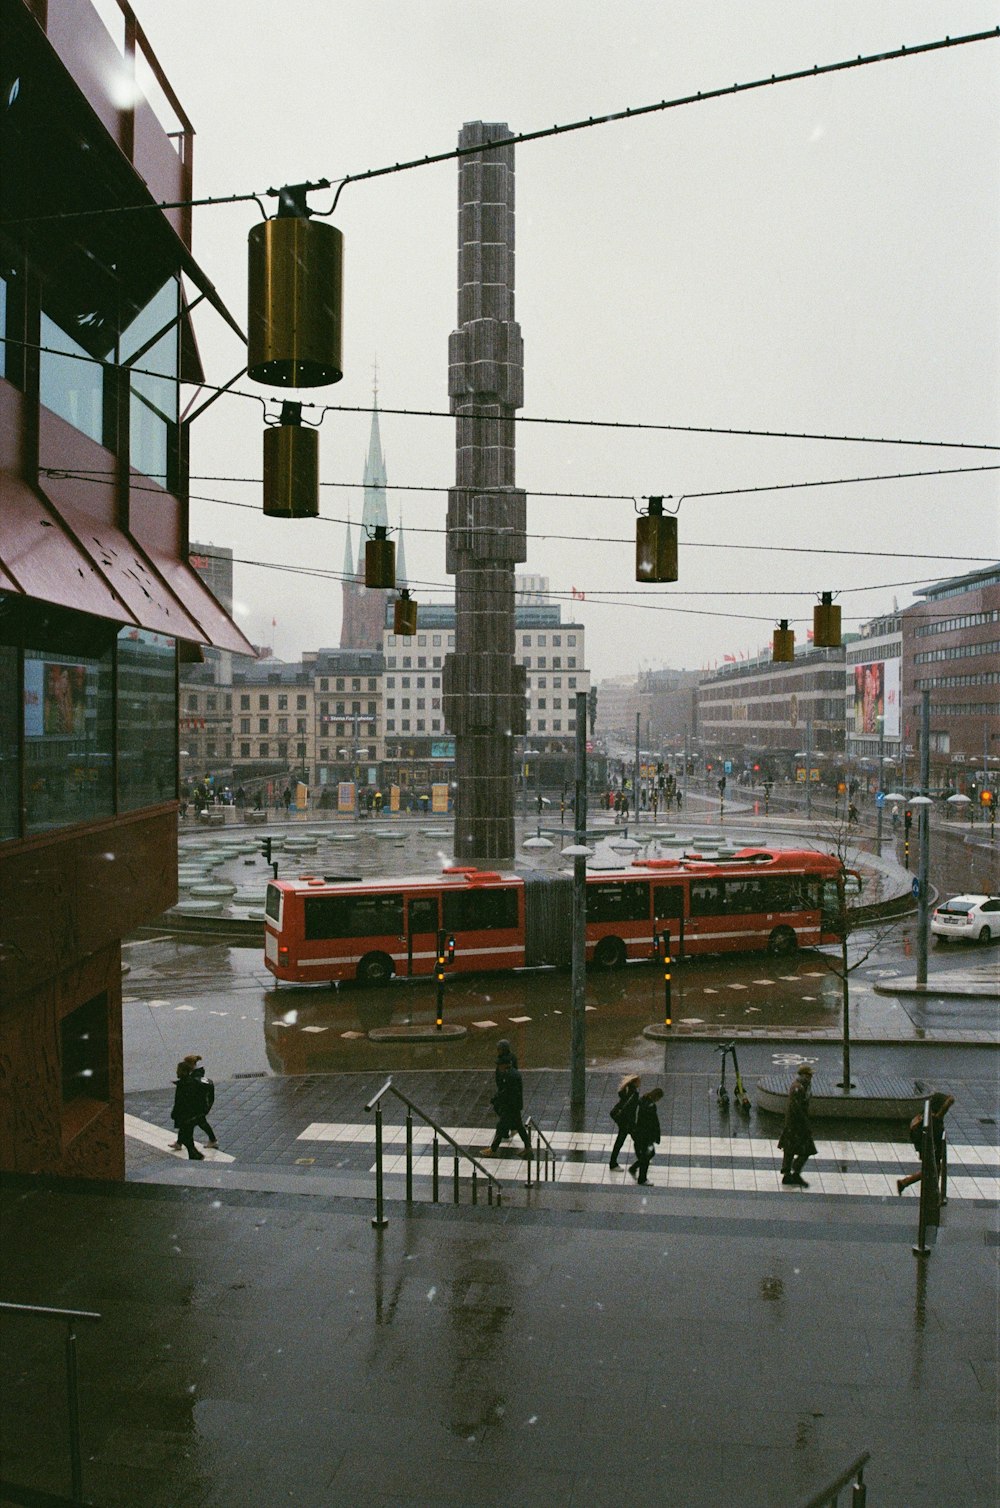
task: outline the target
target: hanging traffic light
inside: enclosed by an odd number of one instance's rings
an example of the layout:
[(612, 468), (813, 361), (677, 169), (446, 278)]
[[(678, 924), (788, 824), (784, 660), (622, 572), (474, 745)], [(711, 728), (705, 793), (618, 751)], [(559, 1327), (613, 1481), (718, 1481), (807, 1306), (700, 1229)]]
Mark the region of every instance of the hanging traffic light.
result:
[(417, 627), (418, 603), (412, 599), (407, 588), (402, 588), (399, 596), (394, 603), (394, 631), (398, 636), (411, 637), (416, 633)]
[(319, 512), (319, 474), (318, 430), (302, 424), (302, 403), (282, 402), (280, 421), (265, 428), (263, 446), (263, 511), (266, 516), (288, 518), (316, 518)]
[(831, 592), (822, 592), (820, 603), (813, 607), (813, 642), (815, 647), (841, 647), (841, 607), (833, 602)]
[(286, 387), (312, 387), (335, 383), (343, 377), (341, 349), (342, 318), (343, 236), (334, 226), (310, 219), (305, 184), (281, 188), (277, 216), (254, 225), (248, 235), (248, 375), (255, 381)]
[(367, 588), (394, 589), (396, 584), (395, 577), (395, 543), (388, 539), (388, 531), (386, 526), (376, 524), (373, 537), (366, 542), (365, 553), (365, 584)]
[(678, 530), (676, 517), (663, 514), (664, 497), (649, 497), (649, 512), (638, 517), (636, 527), (636, 558), (635, 579), (640, 582), (672, 582), (678, 580)]
[(790, 663), (794, 661), (794, 630), (790, 629), (787, 620), (781, 620), (773, 632), (772, 653), (772, 663)]

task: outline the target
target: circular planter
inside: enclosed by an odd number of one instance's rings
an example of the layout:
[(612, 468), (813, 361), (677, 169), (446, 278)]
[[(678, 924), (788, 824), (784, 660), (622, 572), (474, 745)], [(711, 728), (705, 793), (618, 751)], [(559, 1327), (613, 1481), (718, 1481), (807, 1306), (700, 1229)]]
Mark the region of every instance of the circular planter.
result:
[(236, 893), (237, 887), (229, 882), (209, 882), (192, 885), (189, 890), (190, 895), (197, 899), (207, 898), (227, 899)]

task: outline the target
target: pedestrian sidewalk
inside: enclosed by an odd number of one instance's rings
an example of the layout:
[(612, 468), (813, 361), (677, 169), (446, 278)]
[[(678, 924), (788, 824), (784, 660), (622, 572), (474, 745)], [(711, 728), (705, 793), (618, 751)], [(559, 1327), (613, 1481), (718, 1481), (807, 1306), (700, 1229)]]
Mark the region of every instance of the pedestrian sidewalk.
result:
[[(879, 995), (933, 995), (944, 997), (990, 999), (1000, 1001), (1000, 960), (994, 955), (991, 959), (961, 971), (951, 970), (946, 974), (936, 974), (929, 968), (926, 983), (918, 983), (915, 976), (874, 982), (872, 988)], [(997, 1041), (997, 1037), (990, 1033), (988, 1040)]]

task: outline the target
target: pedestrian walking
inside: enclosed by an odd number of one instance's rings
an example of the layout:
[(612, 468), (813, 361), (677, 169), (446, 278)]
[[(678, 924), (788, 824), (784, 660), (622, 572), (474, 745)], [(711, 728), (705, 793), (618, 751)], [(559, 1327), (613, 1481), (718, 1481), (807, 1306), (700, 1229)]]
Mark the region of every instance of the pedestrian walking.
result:
[(781, 1170), (783, 1186), (809, 1187), (802, 1175), (802, 1169), (809, 1157), (818, 1152), (812, 1137), (809, 1115), (813, 1069), (809, 1064), (801, 1064), (789, 1091), (784, 1124), (777, 1144), (783, 1153)]
[(632, 1135), (635, 1152), (635, 1160), (628, 1169), (629, 1173), (636, 1177), (639, 1184), (648, 1184), (648, 1168), (655, 1151), (655, 1145), (661, 1141), (661, 1130), (656, 1105), (663, 1096), (663, 1089), (656, 1086), (638, 1099), (636, 1108), (634, 1129)]
[[(942, 1092), (935, 1092), (930, 1097), (931, 1127), (936, 1163), (940, 1166), (945, 1137), (944, 1117), (955, 1101), (953, 1096)], [(923, 1140), (923, 1113), (918, 1113), (909, 1123), (909, 1138), (918, 1155), (922, 1160)], [(920, 1170), (897, 1180), (897, 1194), (901, 1195), (906, 1187), (922, 1181), (922, 1165)]]
[(616, 1125), (617, 1132), (610, 1159), (609, 1166), (612, 1170), (619, 1169), (618, 1156), (625, 1142), (635, 1129), (635, 1120), (639, 1097), (638, 1093), (640, 1081), (639, 1076), (632, 1074), (624, 1077), (619, 1085), (617, 1102), (611, 1107), (610, 1114)]
[(177, 1064), (174, 1101), (171, 1114), (177, 1132), (173, 1150), (185, 1149), (192, 1160), (204, 1160), (203, 1154), (196, 1147), (193, 1137), (195, 1126), (206, 1132), (208, 1146), (213, 1149), (219, 1146), (213, 1129), (207, 1119), (208, 1112), (214, 1103), (215, 1093), (214, 1082), (206, 1077), (204, 1068), (198, 1066), (202, 1060), (199, 1054), (189, 1054)]
[(488, 1150), (493, 1157), (497, 1154), (502, 1140), (516, 1132), (524, 1145), (525, 1155), (530, 1155), (530, 1142), (523, 1120), (523, 1081), (509, 1042), (501, 1041), (498, 1045), (497, 1063), (495, 1069), (496, 1092), (490, 1102), (497, 1116), (497, 1124), (492, 1143)]

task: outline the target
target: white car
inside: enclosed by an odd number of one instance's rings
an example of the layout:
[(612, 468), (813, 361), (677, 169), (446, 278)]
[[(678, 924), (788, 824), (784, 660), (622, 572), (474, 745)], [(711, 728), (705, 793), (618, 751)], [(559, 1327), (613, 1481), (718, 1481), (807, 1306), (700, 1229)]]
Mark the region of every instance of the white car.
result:
[(951, 938), (973, 940), (987, 945), (995, 938), (1000, 938), (1000, 897), (981, 895), (959, 895), (945, 902), (934, 910), (931, 922), (931, 933), (943, 942)]

